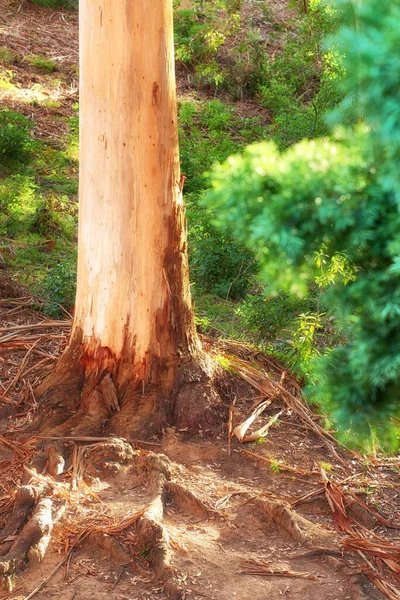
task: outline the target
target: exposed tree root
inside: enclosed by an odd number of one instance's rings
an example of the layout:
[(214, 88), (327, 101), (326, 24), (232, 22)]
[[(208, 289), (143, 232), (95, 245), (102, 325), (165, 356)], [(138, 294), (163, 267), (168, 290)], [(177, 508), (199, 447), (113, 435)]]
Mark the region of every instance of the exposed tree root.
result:
[(300, 515), (290, 508), (290, 505), (284, 501), (258, 498), (253, 501), (268, 521), (272, 522), (282, 531), (295, 541), (309, 546), (314, 545), (322, 545), (333, 548), (332, 536), (324, 532), (307, 519)]
[[(128, 470), (141, 489), (143, 500), (132, 501), (131, 516), (115, 527), (111, 516), (101, 515), (107, 525), (96, 524), (74, 529), (75, 543), (85, 540), (85, 547), (100, 549), (119, 565), (140, 566), (140, 556), (145, 556), (156, 580), (161, 582), (165, 594), (172, 600), (184, 598), (185, 588), (184, 577), (175, 568), (176, 552), (184, 549), (174, 538), (174, 524), (164, 518), (169, 507), (187, 517), (202, 521), (212, 518), (228, 519), (225, 513), (221, 513), (182, 482), (177, 469), (165, 455), (133, 449), (131, 444), (122, 438), (148, 436), (168, 424), (193, 431), (221, 428), (221, 423), (226, 423), (227, 407), (221, 403), (210, 374), (203, 366), (189, 364), (173, 391), (162, 395), (151, 389), (139, 389), (133, 386), (118, 390), (110, 373), (85, 378), (83, 370), (76, 373), (71, 397), (66, 379), (53, 378), (42, 387), (47, 417), (35, 431), (30, 431), (37, 443), (37, 450), (15, 497), (13, 511), (0, 536), (0, 577), (9, 590), (16, 575), (28, 566), (28, 562), (42, 559), (50, 542), (54, 519), (53, 491), (77, 504), (90, 492), (91, 482), (110, 482)], [(291, 509), (288, 503), (259, 496), (253, 500), (260, 522), (272, 523), (299, 545), (334, 549), (332, 537)], [(108, 441), (90, 443), (91, 438), (108, 436)], [(90, 507), (87, 514), (96, 516), (96, 510)], [(62, 365), (61, 375), (67, 376), (68, 370)], [(80, 444), (67, 438), (83, 440)], [(128, 538), (134, 542), (125, 545)]]
[(299, 524), (301, 517), (295, 514), (284, 502), (258, 498), (254, 501), (256, 505), (261, 511), (268, 521), (272, 521), (280, 528), (288, 534), (291, 538), (297, 542), (304, 543), (308, 540), (307, 535), (302, 530)]
[(181, 485), (167, 480), (164, 487), (164, 491), (165, 503), (167, 504), (174, 503), (182, 512), (186, 512), (190, 514), (197, 515), (201, 518), (207, 519), (214, 511), (213, 509), (207, 507), (204, 502), (197, 497), (194, 493)]
[[(183, 593), (176, 574), (171, 564), (171, 547), (168, 533), (162, 523), (164, 514), (166, 500), (171, 484), (170, 480), (172, 471), (170, 462), (164, 455), (146, 455), (143, 467), (148, 475), (148, 485), (152, 492), (153, 498), (138, 523), (138, 545), (149, 551), (149, 558), (155, 573), (156, 578), (163, 582), (164, 590), (167, 596), (173, 600), (181, 598)], [(184, 491), (181, 490), (181, 497)]]
[[(38, 494), (37, 488), (30, 485), (19, 487), (15, 497), (13, 510), (12, 514), (2, 532), (0, 538), (3, 543), (9, 536), (13, 536), (17, 534), (25, 523), (27, 519), (34, 507)], [(2, 546), (0, 550), (0, 555), (4, 555), (3, 548)]]
[(11, 546), (7, 553), (0, 560), (0, 575), (9, 590), (11, 590), (13, 578), (17, 572), (21, 570), (27, 563), (28, 559), (28, 553), (31, 560), (33, 555), (38, 560), (42, 559), (47, 548), (53, 526), (52, 509), (52, 502), (50, 498), (41, 498), (34, 509), (31, 519), (26, 524)]
[[(15, 575), (27, 566), (29, 561), (40, 560), (44, 555), (50, 539), (53, 524), (52, 501), (48, 496), (49, 491), (66, 484), (65, 475), (60, 474), (63, 467), (71, 463), (73, 485), (79, 489), (79, 478), (74, 479), (74, 473), (80, 473), (80, 478), (90, 476), (103, 479), (116, 476), (124, 463), (146, 493), (145, 506), (137, 517), (127, 524), (135, 533), (135, 556), (145, 555), (154, 572), (154, 578), (162, 583), (165, 595), (172, 600), (178, 600), (184, 596), (184, 588), (173, 562), (174, 551), (179, 547), (179, 543), (172, 539), (164, 523), (165, 509), (172, 505), (180, 512), (200, 520), (206, 520), (211, 516), (218, 517), (219, 513), (201, 499), (175, 477), (176, 468), (165, 455), (133, 450), (131, 445), (119, 439), (110, 439), (109, 441), (76, 447), (73, 454), (68, 446), (48, 444), (46, 455), (48, 459), (43, 470), (47, 475), (34, 477), (35, 485), (22, 485), (16, 496), (13, 512), (1, 534), (0, 576), (10, 589)], [(297, 514), (284, 502), (257, 497), (254, 502), (264, 518), (273, 523), (298, 543), (312, 545), (316, 540), (327, 547), (327, 541), (319, 529)], [(112, 536), (119, 535), (121, 528), (94, 527), (85, 537), (87, 545), (100, 548), (120, 565), (130, 563), (134, 557)]]

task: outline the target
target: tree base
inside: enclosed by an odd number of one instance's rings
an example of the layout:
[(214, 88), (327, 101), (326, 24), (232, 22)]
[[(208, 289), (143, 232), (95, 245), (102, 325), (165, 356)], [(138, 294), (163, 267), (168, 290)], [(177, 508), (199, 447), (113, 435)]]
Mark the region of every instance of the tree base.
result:
[[(120, 572), (138, 573), (151, 580), (172, 600), (187, 597), (187, 589), (196, 588), (200, 598), (206, 594), (195, 585), (197, 573), (207, 573), (210, 568), (205, 557), (210, 552), (215, 563), (221, 568), (213, 575), (223, 587), (208, 597), (223, 600), (224, 568), (234, 577), (241, 597), (246, 597), (240, 571), (245, 561), (272, 558), (287, 551), (289, 545), (293, 552), (304, 546), (340, 556), (338, 539), (333, 535), (292, 510), (289, 503), (239, 483), (235, 474), (220, 479), (213, 473), (198, 471), (173, 462), (166, 455), (147, 451), (127, 442), (130, 437), (157, 444), (152, 437), (166, 429), (163, 439), (165, 452), (181, 459), (197, 455), (194, 447), (174, 448), (174, 431), (187, 430), (198, 439), (209, 430), (207, 452), (198, 455), (201, 464), (209, 464), (227, 457), (217, 440), (227, 424), (228, 412), (216, 390), (221, 388), (220, 372), (209, 363), (196, 364), (192, 361), (185, 366), (177, 383), (168, 394), (128, 385), (121, 399), (110, 375), (106, 374), (93, 385), (93, 380), (75, 371), (69, 397), (67, 383), (51, 375), (52, 386), (45, 385), (39, 409), (39, 418), (30, 428), (29, 437), (37, 440), (36, 450), (15, 497), (13, 510), (0, 535), (0, 577), (9, 591), (28, 565), (42, 560), (51, 543), (54, 524), (59, 521), (58, 531), (66, 526), (71, 535), (67, 557), (68, 565), (73, 551), (87, 553), (92, 547)], [(325, 571), (333, 591), (343, 565), (339, 561), (334, 573), (328, 564)], [(347, 585), (346, 597), (356, 600), (363, 598), (358, 587)], [(252, 597), (257, 600), (265, 597), (265, 587), (253, 583)], [(115, 501), (117, 507), (113, 518), (104, 514), (103, 506)], [(298, 597), (316, 598), (312, 589), (302, 590)], [(270, 597), (278, 597), (279, 589), (271, 584)], [(202, 555), (202, 543), (208, 552)], [(234, 544), (235, 536), (239, 536), (239, 543)], [(189, 587), (187, 579), (190, 575), (192, 582)], [(201, 555), (198, 565), (194, 558)]]

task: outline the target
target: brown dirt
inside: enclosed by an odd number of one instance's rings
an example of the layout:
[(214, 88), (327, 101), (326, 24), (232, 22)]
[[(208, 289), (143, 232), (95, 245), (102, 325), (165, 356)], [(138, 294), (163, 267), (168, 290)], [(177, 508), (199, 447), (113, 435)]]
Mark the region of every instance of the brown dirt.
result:
[[(350, 479), (340, 487), (346, 495), (354, 493), (391, 520), (399, 522), (398, 471), (395, 459), (365, 459), (336, 448), (340, 461), (279, 396), (253, 426), (257, 428), (280, 409), (285, 410), (279, 425), (271, 428), (264, 444), (241, 444), (233, 438), (231, 456), (227, 455), (227, 418), (221, 418), (216, 435), (203, 430), (183, 431), (170, 425), (158, 431), (148, 445), (112, 439), (107, 442), (99, 440), (32, 440), (41, 412), (30, 391), (46, 373), (47, 364), (39, 365), (42, 357), (32, 351), (21, 370), (22, 362), (31, 346), (57, 357), (63, 348), (69, 322), (42, 329), (30, 328), (44, 320), (42, 315), (32, 310), (26, 290), (2, 279), (0, 307), (0, 366), (4, 389), (14, 381), (2, 403), (6, 408), (18, 405), (19, 415), (2, 416), (0, 444), (1, 524), (5, 525), (2, 543), (14, 544), (19, 524), (10, 526), (15, 489), (36, 489), (40, 509), (24, 508), (32, 515), (29, 536), (42, 536), (41, 547), (28, 551), (29, 569), (19, 563), (13, 591), (0, 597), (24, 600), (35, 587), (47, 578), (72, 547), (68, 559), (35, 596), (44, 599), (83, 599), (112, 597), (117, 600), (159, 598), (264, 600), (284, 596), (295, 599), (374, 600), (383, 597), (362, 573), (366, 566), (355, 552), (343, 552), (344, 535), (337, 532), (328, 503), (323, 494), (301, 501), (293, 511), (289, 504), (322, 487), (319, 465), (323, 464), (332, 482)], [(258, 392), (246, 382), (227, 373), (215, 383), (226, 410), (235, 398), (233, 421), (237, 425), (249, 415)], [(277, 382), (282, 368), (278, 361), (239, 344), (229, 344), (208, 338), (203, 341), (207, 350), (255, 361)], [(398, 532), (384, 528), (375, 518), (357, 505), (351, 514), (370, 529), (394, 543)], [(252, 562), (267, 564), (269, 569), (287, 572), (280, 575), (243, 574)], [(297, 381), (287, 376), (286, 390), (296, 392)], [(47, 534), (49, 514), (53, 524), (52, 536)], [(26, 339), (40, 331), (40, 341)], [(27, 330), (9, 329), (17, 323)], [(7, 330), (16, 337), (4, 339)], [(272, 466), (261, 459), (277, 461)], [(244, 453), (245, 448), (259, 457)], [(53, 339), (54, 331), (63, 337)], [(22, 466), (31, 465), (28, 474)], [(288, 577), (288, 571), (299, 576)]]
[[(32, 119), (35, 124), (34, 135), (39, 139), (58, 144), (68, 131), (67, 118), (73, 116), (73, 106), (78, 100), (78, 76), (77, 72), (78, 50), (78, 15), (73, 12), (63, 12), (39, 7), (24, 0), (0, 0), (0, 46), (8, 48), (16, 57), (11, 64), (0, 61), (0, 71), (11, 70), (13, 74), (11, 82), (15, 87), (10, 90), (0, 89), (2, 105), (22, 113)], [(23, 60), (32, 55), (39, 55), (55, 61), (56, 69), (55, 73), (47, 74)], [(57, 78), (57, 87), (51, 84)], [(51, 102), (57, 103), (56, 107), (51, 107)]]

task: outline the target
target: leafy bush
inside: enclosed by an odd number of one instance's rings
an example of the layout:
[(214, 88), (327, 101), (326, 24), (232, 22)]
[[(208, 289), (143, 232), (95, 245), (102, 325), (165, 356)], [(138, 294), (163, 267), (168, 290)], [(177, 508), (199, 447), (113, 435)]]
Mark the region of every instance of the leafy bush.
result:
[(0, 161), (5, 164), (12, 162), (26, 162), (29, 156), (29, 152), (33, 146), (33, 141), (29, 134), (32, 124), (26, 117), (19, 113), (11, 111), (7, 109), (0, 110)]
[[(175, 15), (176, 60), (183, 62), (194, 76), (195, 84), (216, 90), (221, 89), (228, 90), (234, 99), (253, 97), (259, 94), (263, 103), (268, 108), (276, 102), (284, 117), (284, 103), (299, 104), (309, 103), (319, 94), (328, 65), (323, 62), (322, 38), (325, 33), (332, 30), (335, 16), (332, 6), (332, 1), (314, 0), (310, 2), (307, 14), (295, 14), (287, 24), (275, 22), (274, 8), (261, 3), (253, 4), (250, 14), (241, 10), (242, 1), (216, 0), (209, 2), (193, 0), (193, 8), (189, 10), (178, 10)], [(260, 21), (267, 21), (272, 28), (260, 31)], [(278, 36), (283, 43), (278, 45), (278, 52), (274, 41)], [(278, 88), (284, 89), (285, 93), (280, 99)]]
[(180, 10), (176, 12), (174, 19), (174, 28), (176, 51), (176, 59), (181, 61), (189, 66), (194, 66), (202, 60), (211, 52), (211, 48), (206, 44), (206, 37), (207, 31), (204, 22), (198, 19), (192, 10)]
[(265, 44), (254, 27), (243, 28), (240, 13), (243, 0), (216, 0), (212, 2), (204, 2), (200, 0), (193, 0), (193, 9), (177, 11), (175, 17), (175, 33), (176, 59), (182, 62), (194, 72), (195, 82), (202, 86), (206, 86), (215, 89), (222, 86), (232, 92), (234, 98), (243, 97), (245, 93), (250, 92), (253, 96), (262, 77), (263, 66), (265, 62)]
[(308, 13), (296, 21), (296, 35), (287, 35), (283, 51), (270, 60), (265, 68), (264, 80), (259, 87), (260, 103), (271, 112), (274, 119), (272, 130), (273, 139), (282, 149), (305, 138), (309, 139), (327, 134), (329, 130), (325, 121), (327, 111), (337, 105), (342, 96), (335, 86), (335, 82), (343, 73), (340, 57), (335, 48), (324, 49), (324, 36), (338, 25), (338, 13), (332, 0), (315, 0), (309, 3)]
[(234, 109), (217, 100), (206, 102), (181, 102), (179, 106), (179, 133), (181, 168), (187, 179), (185, 185), (185, 193), (199, 193), (208, 186), (208, 177), (204, 175), (212, 166), (215, 161), (223, 161), (231, 154), (238, 151), (252, 141), (263, 138), (266, 134), (266, 129), (257, 118), (241, 118), (235, 113)]
[(76, 252), (71, 255), (62, 257), (59, 262), (48, 269), (42, 281), (36, 287), (37, 293), (46, 299), (45, 312), (55, 318), (63, 316), (63, 308), (71, 312), (75, 301), (76, 283)]
[(316, 307), (316, 299), (314, 295), (310, 294), (306, 298), (302, 298), (283, 292), (278, 293), (262, 294), (250, 294), (246, 296), (245, 301), (239, 304), (234, 313), (241, 318), (244, 327), (250, 332), (256, 334), (256, 340), (258, 344), (268, 345), (280, 350), (289, 343), (286, 340), (291, 338), (293, 330), (297, 329), (297, 321), (302, 313), (309, 311), (314, 311)]
[(332, 417), (341, 427), (341, 434), (351, 442), (367, 443), (367, 432), (380, 433), (380, 440), (387, 449), (399, 446), (397, 420), (399, 416), (400, 370), (400, 177), (398, 167), (400, 155), (400, 104), (398, 94), (400, 82), (400, 55), (398, 41), (400, 7), (387, 0), (369, 0), (360, 4), (343, 2), (350, 23), (341, 29), (336, 41), (344, 55), (346, 74), (342, 89), (348, 93), (340, 113), (343, 119), (350, 102), (354, 104), (355, 86), (359, 113), (367, 125), (356, 130), (340, 130), (331, 138), (297, 144), (281, 155), (272, 143), (249, 147), (243, 156), (233, 158), (217, 169), (209, 198), (218, 220), (224, 227), (234, 222), (238, 233), (257, 254), (266, 278), (277, 286), (303, 292), (318, 274), (314, 257), (324, 245), (324, 253), (331, 260), (339, 252), (358, 269), (355, 277), (328, 287), (323, 296), (323, 303), (350, 332), (348, 343), (339, 346), (317, 361), (314, 370), (315, 387), (309, 391), (313, 398), (330, 409)]
[(46, 205), (42, 206), (37, 212), (29, 230), (40, 235), (45, 238), (57, 238), (61, 236), (63, 239), (71, 241), (74, 239), (76, 232), (76, 218), (65, 210), (68, 199), (63, 197), (54, 199), (51, 197), (46, 199)]
[(244, 99), (244, 97), (254, 97), (265, 80), (267, 76), (268, 57), (265, 39), (262, 37), (258, 28), (248, 25), (247, 31), (242, 33), (232, 42), (226, 58), (224, 57), (227, 64), (225, 68), (227, 74), (223, 82), (223, 87), (231, 92), (233, 99)]
[(329, 406), (344, 430), (353, 418), (352, 427), (365, 433), (366, 422), (375, 428), (383, 427), (382, 416), (397, 415), (398, 407), (394, 399), (400, 376), (400, 333), (398, 317), (400, 310), (400, 270), (398, 266), (400, 219), (397, 201), (393, 192), (383, 189), (385, 166), (381, 166), (368, 131), (342, 133), (333, 139), (299, 143), (281, 156), (271, 143), (250, 147), (242, 157), (231, 158), (224, 166), (218, 168), (214, 177), (214, 188), (209, 198), (215, 210), (216, 220), (226, 225), (235, 223), (237, 233), (258, 256), (265, 278), (279, 288), (285, 288), (303, 294), (319, 274), (313, 257), (325, 243), (325, 254), (331, 259), (339, 251), (359, 268), (355, 280), (338, 282), (324, 293), (323, 305), (335, 313), (339, 324), (343, 323), (352, 332), (347, 346), (340, 346), (321, 359), (313, 380), (318, 383), (311, 392), (317, 400)]
[(189, 247), (189, 257), (192, 281), (205, 292), (210, 292), (225, 298), (228, 293), (230, 298), (237, 299), (243, 297), (252, 285), (252, 276), (256, 270), (256, 265), (251, 254), (242, 244), (237, 242), (232, 231), (222, 233), (211, 224), (211, 213), (199, 207), (199, 197), (208, 184), (208, 178), (203, 173), (212, 167), (214, 160), (225, 160), (232, 152), (236, 152), (249, 141), (257, 137), (261, 138), (265, 130), (257, 119), (247, 119), (238, 117), (233, 109), (216, 100), (205, 103), (181, 102), (179, 109), (179, 120), (181, 167), (187, 178), (185, 185), (185, 198), (187, 206)]
[(257, 270), (257, 265), (252, 254), (244, 245), (239, 243), (229, 232), (221, 233), (216, 227), (211, 224), (212, 216), (208, 211), (198, 207), (197, 201), (193, 201), (190, 197), (186, 197), (187, 213), (189, 226), (188, 231), (189, 263), (192, 283), (199, 287), (204, 293), (211, 293), (222, 298), (239, 299), (244, 297), (253, 284), (253, 276)]

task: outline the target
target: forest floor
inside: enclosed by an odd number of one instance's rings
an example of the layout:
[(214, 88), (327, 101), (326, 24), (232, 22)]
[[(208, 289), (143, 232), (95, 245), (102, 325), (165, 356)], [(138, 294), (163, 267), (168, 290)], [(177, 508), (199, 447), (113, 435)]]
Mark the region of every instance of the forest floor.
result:
[[(44, 484), (52, 504), (53, 530), (41, 540), (44, 559), (38, 560), (38, 550), (27, 548), (28, 568), (10, 581), (0, 598), (27, 600), (36, 589), (35, 597), (46, 599), (95, 599), (138, 600), (162, 598), (263, 600), (269, 598), (349, 600), (399, 598), (395, 583), (398, 578), (400, 512), (398, 459), (359, 455), (342, 448), (320, 429), (317, 418), (301, 400), (299, 383), (276, 360), (242, 344), (204, 337), (203, 345), (213, 355), (230, 362), (230, 370), (217, 382), (226, 415), (213, 431), (183, 431), (166, 425), (149, 441), (114, 439), (109, 425), (102, 433), (106, 438), (41, 440), (36, 434), (43, 407), (36, 400), (34, 390), (64, 349), (70, 328), (70, 321), (50, 321), (32, 307), (35, 301), (24, 288), (3, 277), (0, 284), (0, 348), (1, 378), (0, 464), (2, 496), (0, 502), (1, 536), (0, 555), (7, 542), (18, 540), (19, 531), (7, 529), (17, 488), (31, 484)], [(266, 438), (246, 444), (228, 433), (251, 416), (261, 400), (266, 407), (253, 422), (252, 431), (267, 425), (279, 412), (279, 420), (271, 425)], [(140, 522), (156, 507), (158, 528), (146, 542), (141, 535)], [(60, 446), (66, 459), (62, 474), (51, 474), (51, 453)], [(31, 468), (32, 455), (42, 454), (44, 470)], [(162, 547), (162, 569), (156, 552)]]
[[(37, 310), (38, 300), (0, 270), (0, 526), (0, 566), (5, 546), (18, 540), (19, 531), (7, 531), (17, 488), (32, 482), (43, 484), (52, 503), (53, 530), (43, 537), (44, 561), (28, 547), (29, 567), (8, 582), (0, 597), (16, 600), (38, 599), (87, 600), (92, 599), (140, 600), (179, 596), (193, 600), (260, 600), (281, 598), (323, 600), (399, 599), (400, 468), (398, 459), (359, 455), (346, 450), (321, 431), (319, 420), (301, 400), (299, 383), (275, 359), (245, 345), (203, 337), (204, 347), (228, 368), (218, 384), (224, 408), (216, 430), (189, 432), (165, 425), (153, 439), (142, 441), (117, 440), (107, 428), (103, 434), (110, 440), (54, 439), (54, 446), (61, 446), (66, 459), (62, 474), (50, 475), (51, 440), (38, 440), (34, 432), (42, 413), (33, 392), (63, 351), (69, 334), (70, 321), (50, 321)], [(34, 137), (56, 147), (63, 145), (78, 97), (77, 64), (78, 51), (77, 16), (73, 13), (41, 9), (21, 0), (0, 0), (0, 44), (16, 56), (39, 55), (57, 63), (54, 74), (23, 60), (12, 60), (2, 77), (1, 103), (30, 117), (35, 122)], [(260, 429), (281, 412), (265, 438), (245, 444), (229, 433), (252, 414), (261, 401), (271, 401), (255, 419), (251, 429)], [(151, 508), (157, 511), (156, 543), (144, 541), (139, 531)], [(43, 474), (28, 470), (35, 449), (46, 451)], [(261, 112), (257, 104), (247, 100), (238, 107), (249, 115)], [(177, 85), (185, 94), (186, 86), (183, 74)], [(155, 547), (162, 551), (162, 569)]]

